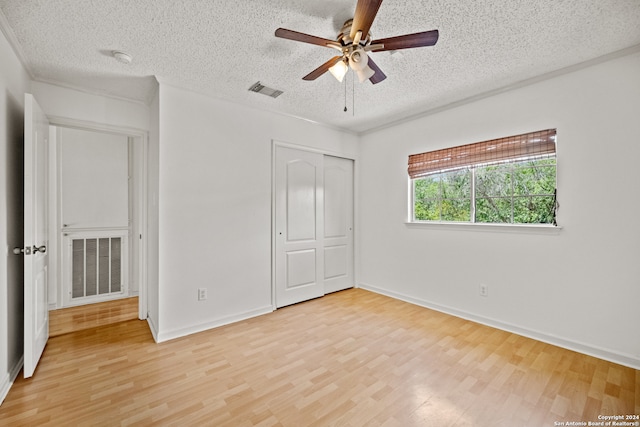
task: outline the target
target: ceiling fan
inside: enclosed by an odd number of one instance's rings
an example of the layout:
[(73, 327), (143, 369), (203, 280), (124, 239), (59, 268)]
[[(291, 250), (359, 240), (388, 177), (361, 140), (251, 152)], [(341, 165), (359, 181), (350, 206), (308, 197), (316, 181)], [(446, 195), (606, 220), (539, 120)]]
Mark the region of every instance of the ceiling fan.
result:
[(375, 52), (388, 51), (436, 45), (439, 35), (438, 30), (434, 30), (381, 39), (372, 40), (369, 31), (383, 0), (358, 0), (355, 11), (354, 18), (346, 21), (336, 41), (282, 28), (278, 28), (274, 33), (278, 37), (336, 49), (342, 54), (332, 58), (305, 76), (303, 80), (314, 80), (329, 71), (341, 82), (350, 67), (358, 75), (359, 81), (363, 82), (368, 79), (375, 85), (387, 77), (369, 56), (366, 52)]

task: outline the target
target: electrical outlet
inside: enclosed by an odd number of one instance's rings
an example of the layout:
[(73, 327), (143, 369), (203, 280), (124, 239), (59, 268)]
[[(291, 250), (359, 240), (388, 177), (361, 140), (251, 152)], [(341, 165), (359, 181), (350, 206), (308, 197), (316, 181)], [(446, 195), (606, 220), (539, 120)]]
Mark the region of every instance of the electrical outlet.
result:
[(199, 301), (203, 301), (207, 299), (207, 289), (205, 288), (199, 288), (198, 291), (198, 299)]
[(480, 284), (479, 289), (479, 295), (483, 297), (488, 297), (488, 285), (484, 284)]

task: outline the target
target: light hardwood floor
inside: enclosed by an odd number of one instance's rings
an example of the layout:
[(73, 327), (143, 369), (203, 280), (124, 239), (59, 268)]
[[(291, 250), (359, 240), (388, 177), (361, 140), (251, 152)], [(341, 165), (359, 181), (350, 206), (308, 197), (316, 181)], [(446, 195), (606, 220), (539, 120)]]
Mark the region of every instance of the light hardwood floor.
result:
[(104, 325), (121, 322), (127, 320), (138, 319), (138, 297), (131, 297), (129, 298), (121, 299), (105, 302), (49, 311), (49, 329), (51, 337)]
[(18, 379), (0, 409), (0, 424), (16, 426), (69, 425), (280, 426), (552, 426), (573, 421), (598, 421), (598, 415), (640, 415), (640, 371), (628, 368), (358, 289), (351, 289), (285, 308), (263, 316), (159, 344), (154, 343), (145, 322), (133, 320), (54, 337), (49, 342), (33, 379)]

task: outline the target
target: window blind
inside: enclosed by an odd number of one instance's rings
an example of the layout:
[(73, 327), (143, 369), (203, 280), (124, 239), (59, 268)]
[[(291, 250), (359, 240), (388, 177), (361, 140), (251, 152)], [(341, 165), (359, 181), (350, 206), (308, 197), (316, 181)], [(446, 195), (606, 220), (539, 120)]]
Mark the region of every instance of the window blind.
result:
[(446, 170), (459, 169), (476, 165), (498, 163), (554, 155), (556, 151), (556, 129), (548, 129), (540, 131), (454, 147), (423, 153), (410, 155), (408, 161), (408, 174), (412, 179)]

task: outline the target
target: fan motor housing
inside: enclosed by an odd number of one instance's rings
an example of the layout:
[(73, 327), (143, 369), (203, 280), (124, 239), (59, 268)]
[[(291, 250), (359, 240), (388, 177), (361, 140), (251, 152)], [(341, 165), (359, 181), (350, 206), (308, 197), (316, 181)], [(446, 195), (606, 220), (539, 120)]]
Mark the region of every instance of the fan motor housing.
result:
[[(346, 46), (354, 42), (350, 35), (353, 22), (353, 19), (349, 19), (344, 23), (340, 33), (338, 34), (337, 39), (342, 45)], [(362, 37), (359, 44), (364, 46), (370, 42), (371, 38), (371, 31), (367, 35)]]

